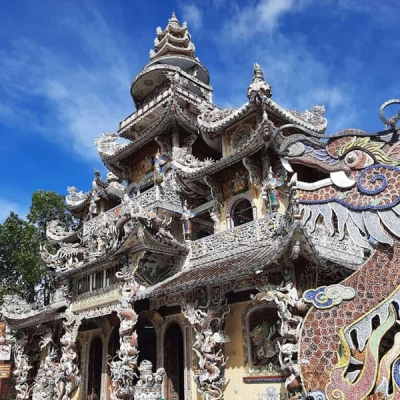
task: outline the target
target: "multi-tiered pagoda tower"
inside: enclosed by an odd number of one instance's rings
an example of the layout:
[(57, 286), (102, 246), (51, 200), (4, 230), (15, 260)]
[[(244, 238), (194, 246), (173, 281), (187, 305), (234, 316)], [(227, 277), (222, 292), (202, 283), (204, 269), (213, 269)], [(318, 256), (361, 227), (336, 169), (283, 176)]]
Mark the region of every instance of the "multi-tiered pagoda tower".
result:
[[(390, 244), (376, 227), (383, 223), (396, 235), (397, 229), (382, 212), (369, 222), (360, 215), (358, 195), (348, 194), (354, 189), (356, 172), (379, 161), (397, 172), (397, 152), (387, 150), (397, 121), (390, 119), (385, 139), (356, 130), (346, 130), (328, 140), (321, 140), (327, 125), (323, 106), (304, 113), (286, 110), (272, 100), (272, 92), (260, 66), (255, 64), (245, 103), (240, 108), (222, 109), (213, 104), (209, 73), (197, 57), (186, 23), (181, 24), (173, 13), (165, 30), (159, 28), (149, 62), (133, 80), (130, 91), (137, 110), (120, 123), (117, 134), (104, 132), (94, 143), (108, 172), (104, 180), (96, 170), (91, 190), (84, 193), (68, 187), (67, 206), (83, 223), (77, 231), (67, 232), (55, 221), (48, 228), (48, 237), (57, 249), (56, 254), (43, 247), (41, 257), (56, 278), (57, 286), (50, 305), (28, 304), (17, 298), (7, 298), (1, 310), (15, 337), (14, 374), (19, 399), (194, 399), (287, 398), (307, 393), (317, 399), (333, 375), (328, 375), (338, 359), (338, 335), (322, 321), (329, 317), (339, 329), (364, 314), (347, 310), (359, 289), (349, 277), (347, 286), (337, 284), (360, 268), (382, 242)], [(359, 166), (363, 148), (369, 155), (367, 165)], [(315, 307), (304, 320), (310, 302)], [(324, 285), (316, 291), (307, 289)], [(358, 364), (365, 362), (358, 354)]]

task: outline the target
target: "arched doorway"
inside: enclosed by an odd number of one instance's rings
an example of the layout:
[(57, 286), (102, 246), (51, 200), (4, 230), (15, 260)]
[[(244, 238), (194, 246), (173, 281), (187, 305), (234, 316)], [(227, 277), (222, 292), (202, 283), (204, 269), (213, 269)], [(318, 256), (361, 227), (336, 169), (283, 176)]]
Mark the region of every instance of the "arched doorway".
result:
[(151, 362), (153, 366), (153, 372), (155, 372), (157, 367), (157, 343), (156, 334), (154, 326), (147, 316), (139, 315), (138, 320), (136, 326), (136, 330), (138, 337), (138, 345), (139, 355), (138, 359), (139, 365), (143, 360), (147, 360)]
[(166, 372), (165, 385), (165, 396), (167, 400), (184, 400), (184, 356), (183, 335), (181, 329), (177, 323), (171, 323), (166, 330), (164, 342), (164, 367)]
[(242, 198), (244, 199), (239, 200), (235, 206), (234, 205), (233, 209), (231, 213), (231, 217), (233, 222), (233, 226), (237, 226), (253, 221), (253, 207), (251, 203), (248, 199)]
[(102, 398), (101, 389), (102, 357), (102, 343), (101, 338), (97, 337), (93, 339), (91, 344), (89, 354), (88, 377), (88, 400), (99, 400)]

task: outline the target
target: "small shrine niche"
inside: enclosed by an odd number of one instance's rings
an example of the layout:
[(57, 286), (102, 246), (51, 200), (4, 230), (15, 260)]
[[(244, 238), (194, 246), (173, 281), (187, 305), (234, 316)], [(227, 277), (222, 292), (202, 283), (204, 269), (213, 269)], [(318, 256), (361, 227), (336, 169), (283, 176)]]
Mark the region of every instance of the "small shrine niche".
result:
[(265, 305), (250, 309), (246, 316), (247, 343), (248, 353), (248, 362), (249, 372), (272, 373), (280, 372), (279, 355), (279, 349), (277, 342), (282, 339), (278, 332), (279, 319), (276, 308), (270, 305)]

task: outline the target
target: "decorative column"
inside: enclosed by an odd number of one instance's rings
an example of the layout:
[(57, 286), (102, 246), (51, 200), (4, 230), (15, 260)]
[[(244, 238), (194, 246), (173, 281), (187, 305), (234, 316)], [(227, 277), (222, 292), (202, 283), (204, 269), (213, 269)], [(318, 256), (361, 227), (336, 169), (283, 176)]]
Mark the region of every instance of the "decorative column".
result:
[(57, 383), (59, 398), (63, 400), (70, 400), (72, 395), (77, 388), (81, 381), (79, 374), (78, 366), (76, 362), (77, 357), (76, 348), (76, 340), (80, 323), (80, 319), (76, 315), (69, 311), (66, 311), (67, 320), (63, 322), (64, 334), (60, 339), (61, 351), (62, 352), (59, 364), (60, 372), (61, 375)]
[(13, 374), (15, 378), (15, 388), (18, 393), (16, 397), (20, 400), (29, 400), (32, 389), (32, 385), (29, 378), (29, 372), (32, 367), (30, 364), (28, 355), (25, 352), (25, 348), (27, 344), (27, 337), (24, 333), (21, 338), (16, 340), (16, 343), (14, 349), (14, 367)]
[(35, 384), (33, 385), (32, 400), (47, 400), (58, 399), (58, 389), (57, 384), (63, 380), (60, 378), (62, 374), (60, 370), (60, 366), (58, 360), (58, 351), (53, 340), (51, 329), (42, 335), (39, 345), (41, 350), (46, 349), (46, 354), (44, 358), (41, 362), (35, 380)]
[(198, 359), (198, 365), (196, 366), (194, 380), (204, 400), (218, 400), (223, 398), (223, 386), (225, 382), (224, 371), (227, 360), (224, 354), (224, 343), (229, 342), (229, 338), (224, 331), (226, 316), (231, 310), (221, 296), (216, 302), (209, 301), (206, 306), (199, 306), (198, 301), (192, 302), (183, 301), (181, 306), (182, 312), (194, 329), (195, 333), (195, 340), (192, 348)]
[(133, 308), (132, 298), (139, 291), (139, 285), (135, 280), (134, 276), (136, 269), (129, 271), (129, 263), (127, 259), (124, 271), (116, 273), (118, 279), (122, 280), (122, 292), (120, 298), (117, 312), (121, 322), (119, 330), (120, 340), (120, 348), (114, 360), (109, 363), (111, 379), (112, 383), (111, 400), (129, 400), (133, 398), (135, 391), (133, 384), (136, 375), (138, 354), (137, 343), (137, 335), (135, 328), (138, 317)]
[[(283, 280), (278, 286), (266, 281), (262, 287), (258, 288), (259, 292), (255, 295), (251, 295), (252, 301), (265, 301), (275, 305), (277, 311), (278, 321), (278, 326), (276, 342), (279, 362), (282, 373), (286, 375), (285, 386), (288, 393), (296, 393), (301, 392), (302, 388), (297, 357), (298, 347), (298, 343), (303, 322), (303, 316), (309, 307), (299, 298), (298, 293), (294, 283), (293, 273), (292, 269), (287, 267), (283, 269), (282, 274)], [(296, 241), (293, 243), (293, 247), (290, 257), (295, 260), (299, 253), (296, 248), (298, 245)]]

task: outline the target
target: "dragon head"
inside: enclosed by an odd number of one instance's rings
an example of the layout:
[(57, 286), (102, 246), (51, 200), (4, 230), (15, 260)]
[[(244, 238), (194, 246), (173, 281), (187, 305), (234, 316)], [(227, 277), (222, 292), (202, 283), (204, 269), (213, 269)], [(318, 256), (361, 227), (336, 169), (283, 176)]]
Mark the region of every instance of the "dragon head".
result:
[[(323, 136), (297, 125), (285, 125), (275, 130), (271, 140), (276, 151), (281, 158), (283, 166), (293, 174), (291, 184), (296, 190), (296, 196), (303, 210), (303, 223), (311, 223), (314, 227), (320, 215), (332, 235), (336, 229), (342, 238), (347, 231), (354, 243), (367, 249), (374, 243), (394, 244), (390, 233), (400, 238), (400, 142), (399, 138), (400, 130), (396, 128), (396, 123), (400, 118), (400, 114), (387, 120), (382, 112), (387, 105), (400, 104), (400, 100), (392, 100), (383, 104), (380, 111), (381, 119), (386, 125), (386, 130), (371, 134), (360, 130), (348, 129), (331, 136)], [(293, 128), (300, 132), (293, 134)]]

